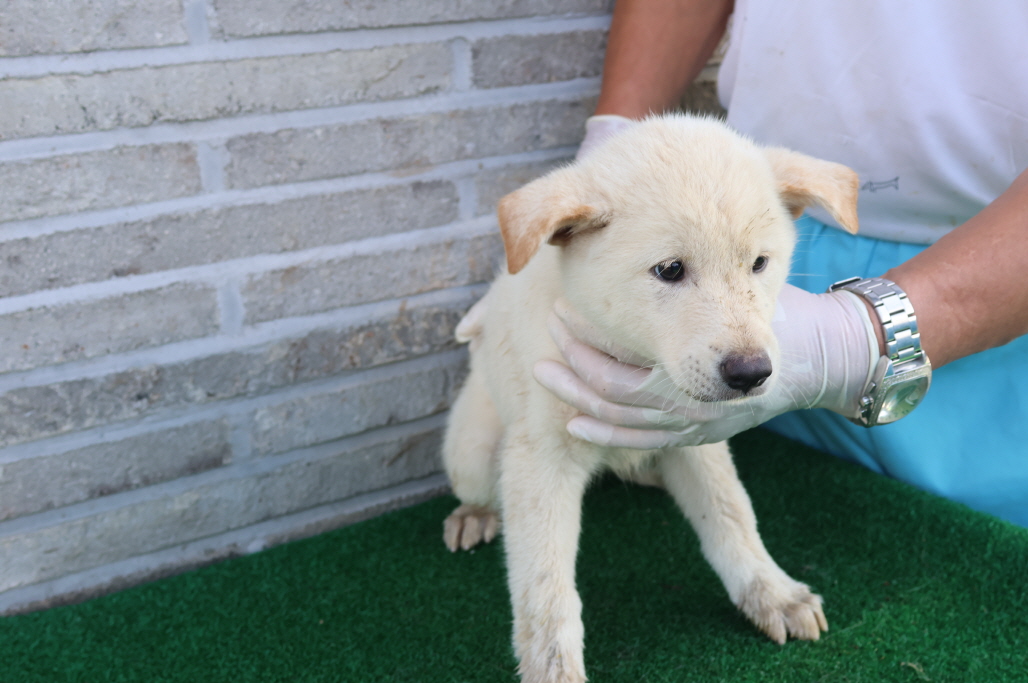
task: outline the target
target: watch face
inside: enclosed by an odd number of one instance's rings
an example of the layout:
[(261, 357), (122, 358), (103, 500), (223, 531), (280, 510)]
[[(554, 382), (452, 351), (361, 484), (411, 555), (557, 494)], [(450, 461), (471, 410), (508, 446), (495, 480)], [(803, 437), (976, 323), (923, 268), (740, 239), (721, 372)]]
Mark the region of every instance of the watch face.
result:
[(877, 417), (876, 424), (886, 424), (897, 421), (914, 410), (924, 397), (928, 389), (930, 381), (930, 376), (921, 375), (916, 377), (901, 376), (902, 380), (884, 388)]

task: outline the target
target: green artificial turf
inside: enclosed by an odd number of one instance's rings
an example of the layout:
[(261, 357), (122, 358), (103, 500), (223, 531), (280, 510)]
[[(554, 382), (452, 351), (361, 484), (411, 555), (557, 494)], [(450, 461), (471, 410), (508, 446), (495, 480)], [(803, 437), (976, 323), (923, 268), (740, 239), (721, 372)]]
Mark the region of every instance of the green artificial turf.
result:
[[(739, 471), (752, 497), (766, 546), (784, 569), (822, 594), (831, 630), (818, 642), (770, 643), (735, 610), (699, 552), (695, 536), (665, 493), (605, 478), (587, 495), (578, 570), (586, 630), (586, 662), (591, 681), (851, 681), (1028, 681), (1028, 532), (760, 431), (752, 431), (733, 440)], [(469, 553), (449, 554), (441, 541), (442, 521), (456, 502), (446, 497), (327, 534), (73, 606), (0, 620), (0, 681), (181, 681), (210, 683), (222, 681), (515, 681), (509, 642), (510, 615), (500, 543)]]

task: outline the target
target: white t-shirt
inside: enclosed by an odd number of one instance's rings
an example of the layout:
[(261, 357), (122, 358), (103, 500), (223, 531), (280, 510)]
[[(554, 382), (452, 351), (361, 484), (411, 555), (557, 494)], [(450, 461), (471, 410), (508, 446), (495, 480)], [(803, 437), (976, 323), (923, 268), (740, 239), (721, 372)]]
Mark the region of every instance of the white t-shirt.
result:
[[(737, 0), (726, 55), (719, 74), (718, 92), (732, 126), (763, 144), (779, 145), (851, 166), (861, 177), (859, 206), (861, 234), (897, 241), (929, 244), (979, 211), (1009, 186), (1028, 165), (1028, 0), (926, 0), (901, 2), (885, 0)], [(814, 215), (830, 223), (826, 213)]]

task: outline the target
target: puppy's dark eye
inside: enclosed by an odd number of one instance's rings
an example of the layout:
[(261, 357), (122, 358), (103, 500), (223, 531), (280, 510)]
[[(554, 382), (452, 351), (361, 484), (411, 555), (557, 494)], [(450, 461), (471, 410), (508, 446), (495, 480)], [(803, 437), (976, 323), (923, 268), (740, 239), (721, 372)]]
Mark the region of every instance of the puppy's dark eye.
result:
[(765, 269), (767, 265), (769, 260), (767, 256), (762, 255), (757, 257), (752, 266), (752, 272), (757, 273), (761, 272)]
[(673, 260), (656, 265), (652, 270), (655, 276), (662, 280), (669, 282), (676, 282), (681, 280), (685, 274), (685, 265), (679, 260)]

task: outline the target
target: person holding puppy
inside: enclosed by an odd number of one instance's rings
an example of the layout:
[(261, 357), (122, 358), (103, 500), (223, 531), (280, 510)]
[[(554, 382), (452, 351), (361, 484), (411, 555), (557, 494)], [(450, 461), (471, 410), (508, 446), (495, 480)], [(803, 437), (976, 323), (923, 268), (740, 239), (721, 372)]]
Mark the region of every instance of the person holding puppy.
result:
[(717, 442), (759, 424), (814, 447), (1028, 527), (1028, 297), (1028, 90), (1022, 81), (1028, 70), (1028, 4), (1014, 0), (982, 4), (951, 2), (896, 3), (738, 0), (618, 0), (614, 11), (599, 101), (579, 154), (583, 155), (637, 119), (673, 108), (706, 63), (730, 23), (730, 36), (717, 87), (731, 126), (762, 144), (781, 146), (850, 166), (860, 174), (860, 235), (844, 234), (823, 214), (805, 215), (797, 221), (798, 243), (790, 283), (779, 299), (775, 327), (784, 360), (766, 392), (728, 403), (704, 404), (661, 392), (653, 370), (617, 362), (618, 351), (593, 338), (571, 311), (558, 306), (554, 337), (569, 365), (544, 360), (535, 367), (536, 380), (583, 413), (566, 427), (574, 436), (602, 445), (644, 449)]

